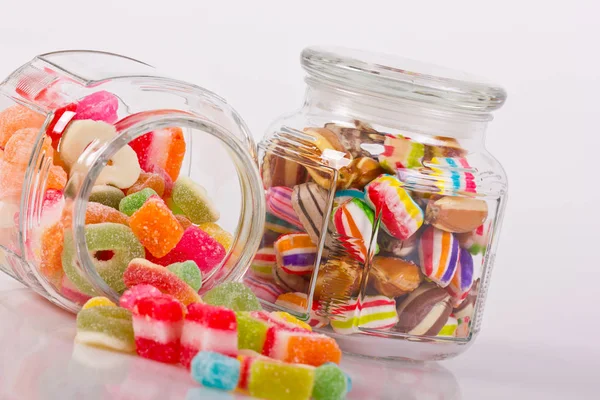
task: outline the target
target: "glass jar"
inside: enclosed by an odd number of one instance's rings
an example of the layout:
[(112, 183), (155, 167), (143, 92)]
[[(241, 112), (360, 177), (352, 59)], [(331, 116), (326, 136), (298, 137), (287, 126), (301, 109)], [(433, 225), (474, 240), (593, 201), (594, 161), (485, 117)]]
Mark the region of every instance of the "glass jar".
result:
[(203, 290), (226, 280), (241, 279), (259, 244), (263, 228), (264, 199), (257, 169), (255, 145), (242, 119), (223, 99), (203, 88), (161, 76), (151, 66), (126, 57), (102, 52), (68, 51), (41, 55), (16, 70), (1, 84), (0, 117), (0, 268), (54, 303), (74, 313), (91, 295), (104, 295), (116, 302), (124, 289), (123, 272), (133, 258), (146, 258), (162, 265), (185, 260), (183, 256), (192, 254), (202, 272)]
[(493, 111), (501, 107), (507, 95), (501, 87), (466, 74), (399, 58), (339, 48), (310, 47), (302, 51), (301, 62), (308, 75), (306, 95), (301, 109), (275, 120), (259, 145), (259, 167), (266, 195), (267, 210), (263, 243), (244, 279), (271, 308), (288, 311), (335, 337), (344, 351), (367, 356), (424, 360), (444, 359), (462, 353), (479, 333), (506, 198), (507, 182), (503, 168), (485, 148), (484, 135)]

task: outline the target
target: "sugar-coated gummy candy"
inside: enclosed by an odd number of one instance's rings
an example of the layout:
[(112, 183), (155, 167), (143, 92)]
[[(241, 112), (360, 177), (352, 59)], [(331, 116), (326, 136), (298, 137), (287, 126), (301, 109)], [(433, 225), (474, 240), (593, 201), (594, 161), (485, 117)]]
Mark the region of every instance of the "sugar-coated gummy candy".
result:
[(135, 351), (134, 333), (133, 330), (131, 313), (127, 310), (119, 307), (111, 306), (99, 306), (81, 310), (77, 316), (77, 333), (74, 341), (81, 343), (111, 349), (124, 352), (131, 352)]
[(193, 359), (191, 365), (191, 375), (194, 380), (206, 387), (228, 391), (232, 391), (237, 387), (240, 376), (240, 361), (235, 358), (229, 357), (215, 352), (207, 351), (200, 351)]
[(131, 311), (139, 300), (146, 297), (160, 296), (163, 293), (155, 287), (151, 285), (147, 284), (139, 284), (132, 287), (126, 290), (121, 296), (119, 300), (119, 306)]
[(42, 234), (41, 241), (40, 273), (44, 276), (52, 283), (56, 285), (61, 281), (63, 275), (62, 258), (64, 234), (63, 226), (61, 222), (57, 222), (44, 230)]
[(179, 222), (185, 231), (188, 227), (189, 227), (193, 225), (191, 221), (186, 217), (184, 215), (176, 214), (172, 209), (170, 210), (174, 213), (175, 217)]
[(202, 301), (197, 292), (176, 275), (164, 267), (153, 263), (143, 258), (136, 258), (130, 262), (123, 275), (123, 279), (127, 287), (132, 287), (136, 285), (145, 284), (152, 285), (164, 293), (172, 296), (185, 305)]
[(119, 209), (119, 205), (121, 201), (125, 196), (123, 191), (113, 186), (107, 185), (97, 185), (92, 188), (91, 194), (88, 199), (91, 202), (96, 202), (115, 209)]
[[(105, 282), (115, 291), (122, 292), (126, 287), (123, 281), (123, 273), (126, 269), (130, 261), (138, 257), (143, 257), (145, 253), (143, 247), (129, 227), (121, 224), (107, 222), (85, 226), (85, 236), (89, 254), (96, 271)], [(79, 262), (76, 253), (72, 232), (68, 230), (65, 234), (62, 262), (64, 271), (79, 290), (90, 295), (94, 295), (94, 289), (85, 277), (79, 274), (77, 263)]]
[(175, 204), (181, 208), (185, 214), (193, 223), (198, 224), (209, 222), (216, 222), (220, 216), (218, 211), (212, 201), (209, 197), (206, 189), (201, 186), (188, 177), (182, 176), (176, 181), (174, 185), (172, 197)]
[(119, 211), (131, 217), (151, 196), (159, 196), (154, 190), (150, 188), (146, 188), (138, 192), (128, 195), (121, 200), (119, 204)]
[(82, 98), (77, 102), (76, 115), (74, 116), (74, 120), (86, 120), (103, 121), (111, 124), (117, 121), (118, 117), (117, 113), (119, 104), (118, 98), (112, 93), (105, 91), (98, 91)]
[(71, 103), (65, 106), (54, 109), (53, 114), (52, 120), (48, 124), (46, 129), (46, 133), (52, 141), (52, 145), (54, 149), (57, 149), (64, 130), (68, 124), (74, 117), (76, 113), (77, 104)]
[(327, 363), (320, 366), (315, 369), (315, 378), (312, 396), (313, 400), (343, 400), (348, 392), (347, 381), (348, 383), (347, 377), (343, 371), (334, 363)]
[[(24, 165), (28, 165), (31, 155), (31, 154), (39, 134), (40, 130), (36, 128), (26, 128), (15, 131), (4, 146), (4, 159), (15, 164)], [(52, 157), (54, 152), (51, 146), (51, 142), (48, 137), (44, 137), (41, 151), (46, 154), (47, 157)]]
[(183, 210), (173, 201), (172, 197), (167, 197), (165, 201), (165, 202), (171, 211), (176, 215), (181, 215), (185, 217), (185, 214)]
[(136, 352), (142, 357), (165, 363), (175, 364), (179, 362), (180, 348), (180, 340), (182, 331), (184, 312), (182, 304), (171, 296), (164, 294), (160, 296), (145, 297), (139, 300), (134, 307), (133, 312), (133, 328), (135, 336)]
[(33, 111), (21, 105), (14, 105), (0, 112), (0, 148), (4, 148), (10, 137), (18, 130), (26, 128), (34, 128), (39, 130), (43, 125), (45, 118), (44, 116)]
[(153, 173), (141, 172), (139, 177), (137, 181), (127, 190), (127, 195), (129, 195), (140, 191), (146, 188), (149, 188), (153, 190), (161, 197), (164, 195), (165, 189), (165, 179), (158, 174)]
[(48, 173), (48, 177), (46, 183), (46, 189), (51, 189), (62, 190), (66, 185), (68, 176), (65, 170), (61, 166), (57, 165), (52, 165)]
[(308, 400), (311, 396), (314, 384), (315, 373), (314, 368), (306, 365), (300, 365), (274, 362), (274, 361), (263, 359), (257, 359), (251, 364), (248, 382), (248, 388), (250, 395), (267, 400), (278, 400), (282, 399), (291, 400)]
[(269, 324), (265, 321), (253, 317), (250, 312), (236, 312), (238, 328), (238, 345), (239, 349), (246, 349), (254, 351), (258, 353), (262, 353), (269, 328)]
[(199, 268), (195, 262), (190, 260), (184, 262), (171, 264), (167, 268), (196, 291), (200, 289), (202, 285), (202, 274)]
[(235, 311), (252, 311), (261, 310), (262, 308), (258, 299), (254, 293), (250, 289), (240, 282), (226, 282), (213, 288), (204, 294), (203, 299), (205, 303), (213, 305), (223, 306), (231, 309)]
[(192, 225), (185, 230), (179, 242), (168, 254), (161, 258), (154, 257), (148, 253), (147, 258), (153, 262), (160, 265), (167, 266), (174, 263), (192, 260), (198, 265), (203, 274), (207, 274), (222, 262), (226, 254), (224, 247), (208, 234), (196, 226)]
[(22, 190), (25, 171), (26, 167), (21, 165), (14, 164), (5, 160), (0, 160), (0, 187), (3, 189), (0, 192), (0, 199), (12, 198), (12, 199), (20, 197)]
[[(347, 390), (346, 393), (349, 393), (352, 389), (352, 379), (349, 374), (345, 372), (342, 370), (346, 379), (346, 386)], [(332, 362), (328, 362), (324, 364), (323, 365), (323, 366), (328, 365), (333, 365), (337, 366), (338, 365)]]
[(109, 299), (105, 297), (101, 296), (97, 296), (92, 298), (85, 302), (86, 303), (82, 306), (82, 310), (86, 310), (86, 309), (95, 307), (104, 306), (116, 307), (116, 304), (114, 303)]
[(186, 145), (182, 129), (177, 127), (172, 127), (150, 132), (139, 137), (130, 142), (130, 145), (135, 151), (142, 169), (148, 172), (155, 172), (159, 168), (163, 169), (171, 178), (174, 182), (178, 178), (185, 154), (186, 149)]
[(150, 197), (130, 218), (129, 223), (132, 230), (146, 249), (155, 257), (162, 257), (168, 254), (179, 242), (184, 234), (184, 230), (173, 214), (160, 197)]
[(324, 335), (308, 332), (302, 330), (296, 331), (285, 329), (276, 329), (272, 331), (272, 337), (268, 338), (262, 353), (268, 356), (285, 362), (298, 363), (316, 366), (319, 366), (327, 362), (332, 362), (339, 363), (341, 359), (341, 351), (338, 345), (334, 339)]
[(87, 206), (86, 213), (86, 219), (85, 221), (86, 225), (95, 224), (106, 222), (119, 223), (117, 224), (129, 225), (129, 218), (124, 214), (113, 208), (104, 205), (100, 203), (89, 202)]
[(199, 228), (207, 233), (216, 240), (228, 251), (231, 247), (233, 242), (233, 235), (225, 230), (215, 223), (208, 222), (199, 225)]

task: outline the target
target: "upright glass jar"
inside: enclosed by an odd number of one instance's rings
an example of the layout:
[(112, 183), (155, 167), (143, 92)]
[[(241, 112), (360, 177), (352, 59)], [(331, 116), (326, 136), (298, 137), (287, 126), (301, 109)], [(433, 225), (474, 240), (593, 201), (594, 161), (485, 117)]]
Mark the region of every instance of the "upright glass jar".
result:
[(345, 351), (368, 356), (428, 360), (448, 358), (463, 352), (479, 333), (506, 198), (507, 182), (503, 168), (485, 148), (484, 135), (493, 111), (501, 107), (507, 95), (501, 87), (462, 73), (408, 60), (346, 49), (310, 47), (302, 51), (301, 62), (308, 75), (306, 95), (302, 108), (275, 121), (259, 145), (259, 167), (266, 195), (267, 211), (263, 241), (245, 280), (270, 307), (288, 311), (335, 336)]
[(69, 51), (40, 55), (18, 69), (0, 84), (0, 231), (0, 269), (63, 308), (76, 312), (91, 295), (104, 295), (116, 301), (125, 288), (123, 272), (133, 258), (146, 258), (162, 265), (193, 258), (203, 273), (203, 290), (223, 281), (241, 279), (259, 244), (263, 228), (264, 199), (257, 168), (255, 145), (242, 119), (223, 99), (203, 88), (161, 76), (147, 64), (125, 57), (102, 52)]

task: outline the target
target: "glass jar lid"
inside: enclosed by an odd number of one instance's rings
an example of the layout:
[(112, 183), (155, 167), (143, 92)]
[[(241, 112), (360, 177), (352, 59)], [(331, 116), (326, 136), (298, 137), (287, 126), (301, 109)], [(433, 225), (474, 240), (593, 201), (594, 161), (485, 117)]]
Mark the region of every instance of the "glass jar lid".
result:
[(480, 77), (443, 67), (396, 56), (338, 47), (308, 47), (302, 51), (301, 60), (304, 69), (315, 79), (336, 84), (357, 92), (389, 97), (402, 98), (443, 108), (466, 112), (486, 113), (499, 109), (505, 101), (507, 94), (503, 88)]

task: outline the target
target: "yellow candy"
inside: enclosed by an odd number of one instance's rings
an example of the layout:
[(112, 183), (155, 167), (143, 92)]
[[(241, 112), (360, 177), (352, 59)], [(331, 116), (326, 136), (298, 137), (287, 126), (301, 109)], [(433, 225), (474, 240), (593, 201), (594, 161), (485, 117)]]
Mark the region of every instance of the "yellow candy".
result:
[(94, 297), (90, 299), (83, 305), (82, 309), (87, 309), (100, 306), (108, 306), (117, 307), (115, 306), (117, 305), (107, 298), (106, 297), (98, 296), (99, 297)]
[(277, 312), (272, 312), (272, 315), (274, 315), (288, 322), (298, 326), (308, 331), (312, 331), (312, 330), (311, 326), (304, 322), (298, 319), (292, 315), (286, 312), (280, 311), (275, 311)]
[(218, 242), (227, 250), (231, 248), (233, 240), (233, 236), (222, 228), (216, 223), (209, 222), (207, 223), (201, 223), (198, 227), (212, 237)]

